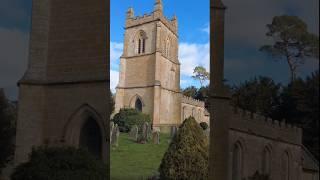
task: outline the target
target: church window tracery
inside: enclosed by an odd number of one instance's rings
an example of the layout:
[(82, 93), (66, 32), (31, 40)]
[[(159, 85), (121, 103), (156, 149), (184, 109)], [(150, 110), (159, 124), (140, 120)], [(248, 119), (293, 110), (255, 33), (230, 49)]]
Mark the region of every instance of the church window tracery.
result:
[(137, 48), (136, 50), (137, 54), (141, 54), (145, 53), (146, 49), (146, 41), (147, 37), (145, 32), (141, 30), (141, 32), (140, 30), (137, 38)]
[(280, 179), (286, 180), (290, 180), (289, 174), (290, 172), (290, 161), (289, 154), (287, 151), (283, 153), (281, 160), (281, 166), (282, 178)]
[(267, 147), (265, 147), (262, 154), (262, 173), (268, 175), (270, 175), (271, 171), (271, 152), (269, 148)]
[(232, 162), (232, 180), (242, 180), (242, 176), (243, 160), (243, 151), (242, 147), (240, 143), (236, 143), (233, 149)]

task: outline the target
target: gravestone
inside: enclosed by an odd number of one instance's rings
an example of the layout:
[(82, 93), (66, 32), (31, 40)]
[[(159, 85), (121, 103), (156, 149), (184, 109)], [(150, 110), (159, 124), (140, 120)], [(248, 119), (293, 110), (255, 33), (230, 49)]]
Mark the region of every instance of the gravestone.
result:
[(118, 146), (118, 140), (120, 133), (118, 125), (116, 124), (112, 132), (111, 141), (112, 145), (116, 147)]
[(152, 133), (152, 140), (154, 144), (160, 144), (160, 133), (157, 131), (156, 131)]
[(147, 131), (147, 139), (148, 141), (152, 139), (152, 131), (151, 124), (148, 124)]
[(112, 135), (114, 128), (114, 122), (110, 122), (110, 145), (112, 142)]
[(173, 126), (172, 125), (170, 133), (172, 139), (174, 137), (177, 131), (177, 127)]
[(142, 127), (142, 136), (144, 140), (147, 140), (148, 132), (148, 128), (149, 124), (146, 122), (145, 122)]
[(133, 140), (133, 141), (137, 141), (138, 139), (138, 132), (139, 130), (137, 125), (133, 125), (131, 128), (130, 132), (129, 133), (129, 138)]
[(143, 144), (147, 142), (147, 138), (148, 124), (146, 121), (141, 127), (141, 133), (139, 135), (138, 141), (139, 143), (143, 143)]

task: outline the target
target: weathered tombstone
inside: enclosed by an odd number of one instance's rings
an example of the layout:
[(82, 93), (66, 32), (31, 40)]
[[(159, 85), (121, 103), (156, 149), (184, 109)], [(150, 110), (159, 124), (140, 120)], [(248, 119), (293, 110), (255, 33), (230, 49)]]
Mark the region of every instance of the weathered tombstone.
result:
[(160, 133), (156, 131), (152, 133), (152, 139), (154, 144), (160, 144)]
[(112, 133), (111, 140), (112, 145), (117, 147), (118, 145), (118, 140), (120, 133), (118, 125), (116, 124), (114, 128)]
[(133, 140), (133, 141), (137, 141), (138, 139), (138, 132), (139, 130), (137, 125), (133, 125), (130, 130), (129, 134), (129, 138)]
[(138, 139), (139, 143), (146, 143), (147, 139), (147, 134), (148, 124), (146, 121), (141, 127), (141, 134), (139, 134), (139, 138)]
[(112, 142), (112, 135), (114, 128), (114, 122), (110, 122), (110, 145)]
[(143, 125), (142, 131), (142, 135), (145, 141), (146, 140), (147, 140), (148, 131), (148, 127), (149, 125), (146, 121)]
[(152, 136), (152, 131), (151, 124), (148, 124), (147, 131), (147, 139), (148, 141), (151, 140)]
[(177, 127), (173, 126), (172, 125), (170, 133), (171, 137), (174, 137), (177, 131)]

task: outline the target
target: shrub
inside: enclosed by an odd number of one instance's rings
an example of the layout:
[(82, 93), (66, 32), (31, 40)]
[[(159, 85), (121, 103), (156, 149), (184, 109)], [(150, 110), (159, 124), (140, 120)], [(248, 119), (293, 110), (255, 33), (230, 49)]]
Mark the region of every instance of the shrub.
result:
[(5, 167), (8, 162), (12, 160), (14, 151), (14, 143), (15, 127), (16, 113), (14, 108), (9, 102), (5, 95), (4, 90), (0, 88), (0, 173), (1, 175), (1, 170)]
[(269, 180), (269, 176), (268, 175), (260, 174), (257, 170), (254, 175), (248, 178), (248, 180)]
[(162, 160), (159, 170), (161, 179), (202, 179), (208, 179), (208, 140), (204, 134), (202, 129), (193, 117), (187, 118), (180, 127), (179, 130), (173, 138), (171, 143)]
[(208, 129), (209, 125), (205, 122), (201, 122), (200, 125), (204, 131), (205, 130)]
[(107, 169), (105, 165), (102, 161), (98, 160), (88, 152), (84, 150), (67, 147), (61, 148), (57, 147), (53, 148), (41, 147), (42, 148), (33, 149), (29, 161), (20, 165), (16, 168), (11, 176), (11, 180), (106, 180), (108, 176)]
[(151, 123), (151, 119), (149, 115), (145, 114), (142, 113), (134, 109), (122, 109), (118, 112), (120, 113), (115, 114), (115, 115), (112, 121), (119, 126), (119, 130), (122, 132), (129, 132), (131, 127), (134, 125), (136, 125), (139, 127), (141, 127), (144, 122), (146, 122)]

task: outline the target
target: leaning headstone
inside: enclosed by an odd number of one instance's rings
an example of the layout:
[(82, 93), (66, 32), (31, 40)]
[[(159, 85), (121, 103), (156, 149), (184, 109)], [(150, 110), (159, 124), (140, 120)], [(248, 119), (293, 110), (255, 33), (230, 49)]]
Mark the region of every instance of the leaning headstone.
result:
[(137, 125), (133, 125), (130, 130), (129, 134), (129, 138), (133, 140), (133, 141), (137, 141), (138, 139), (138, 132), (139, 130)]
[(118, 125), (116, 124), (112, 133), (111, 140), (112, 145), (117, 147), (118, 145), (118, 141), (120, 133)]
[(160, 133), (156, 131), (152, 133), (152, 139), (154, 144), (160, 144)]

